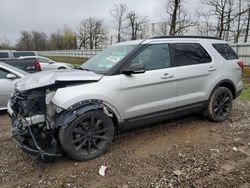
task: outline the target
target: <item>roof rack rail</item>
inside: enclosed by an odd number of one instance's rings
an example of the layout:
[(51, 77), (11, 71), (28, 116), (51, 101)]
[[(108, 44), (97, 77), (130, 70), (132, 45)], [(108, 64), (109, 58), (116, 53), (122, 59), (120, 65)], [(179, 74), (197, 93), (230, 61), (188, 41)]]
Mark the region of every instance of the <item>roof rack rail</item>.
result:
[(157, 39), (172, 38), (196, 38), (207, 39), (211, 39), (222, 40), (220, 38), (211, 36), (202, 36), (192, 35), (194, 36), (190, 35), (185, 35), (181, 36), (156, 36), (149, 39)]

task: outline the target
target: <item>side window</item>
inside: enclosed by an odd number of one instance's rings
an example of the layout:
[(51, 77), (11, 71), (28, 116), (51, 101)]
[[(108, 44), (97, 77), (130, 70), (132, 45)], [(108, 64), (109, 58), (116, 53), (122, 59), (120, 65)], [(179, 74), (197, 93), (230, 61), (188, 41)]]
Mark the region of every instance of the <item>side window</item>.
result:
[(208, 63), (212, 61), (211, 57), (210, 56), (202, 46), (198, 43), (174, 43), (176, 44), (171, 44), (171, 47), (173, 55), (173, 65), (176, 66), (182, 66), (193, 65), (197, 64)]
[(6, 79), (7, 75), (8, 74), (10, 73), (6, 70), (0, 68), (0, 79)]
[(227, 60), (230, 60), (239, 59), (237, 55), (233, 49), (227, 44), (223, 43), (225, 44), (213, 44), (213, 46), (217, 51), (218, 52)]
[(44, 58), (39, 58), (39, 61), (42, 63), (49, 63), (49, 60)]
[(169, 46), (168, 44), (155, 44), (151, 45), (146, 48), (141, 52), (132, 60), (132, 64), (135, 64), (140, 63), (144, 64), (146, 70), (151, 70), (167, 68), (171, 66), (171, 62)]
[(9, 58), (9, 56), (8, 52), (0, 52), (0, 58)]

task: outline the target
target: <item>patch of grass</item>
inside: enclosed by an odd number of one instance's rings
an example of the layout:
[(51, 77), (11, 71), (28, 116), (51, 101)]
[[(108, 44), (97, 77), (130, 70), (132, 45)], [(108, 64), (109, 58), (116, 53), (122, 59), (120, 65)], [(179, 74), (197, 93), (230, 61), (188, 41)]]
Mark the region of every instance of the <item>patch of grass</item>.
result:
[(245, 100), (246, 100), (250, 101), (250, 87), (245, 86), (240, 96), (240, 99)]
[(76, 67), (78, 67), (82, 64), (88, 60), (86, 58), (70, 57), (53, 56), (48, 56), (46, 57), (55, 61), (67, 63), (74, 65)]
[(243, 71), (243, 77), (246, 78), (250, 78), (250, 67), (245, 67)]

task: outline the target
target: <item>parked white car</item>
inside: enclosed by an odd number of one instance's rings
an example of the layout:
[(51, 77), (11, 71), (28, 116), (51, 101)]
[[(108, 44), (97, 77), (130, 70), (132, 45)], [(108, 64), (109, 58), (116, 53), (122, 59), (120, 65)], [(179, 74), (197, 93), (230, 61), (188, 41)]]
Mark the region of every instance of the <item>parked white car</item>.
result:
[(43, 71), (49, 70), (64, 69), (70, 69), (75, 68), (70, 64), (61, 62), (57, 62), (45, 57), (39, 56), (29, 56), (27, 57), (20, 57), (20, 59), (24, 59), (37, 58), (40, 64), (42, 72)]
[(10, 98), (11, 94), (14, 90), (16, 82), (22, 78), (28, 75), (28, 73), (22, 70), (12, 66), (0, 62), (0, 110), (4, 110), (7, 109), (7, 103)]

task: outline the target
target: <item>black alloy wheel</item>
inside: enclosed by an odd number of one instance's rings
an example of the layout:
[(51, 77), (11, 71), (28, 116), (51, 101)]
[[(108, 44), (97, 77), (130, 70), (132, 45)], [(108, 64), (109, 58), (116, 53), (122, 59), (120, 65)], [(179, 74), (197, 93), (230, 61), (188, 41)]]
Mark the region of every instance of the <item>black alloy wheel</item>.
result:
[(208, 119), (209, 119), (216, 122), (221, 122), (227, 119), (230, 114), (232, 110), (233, 102), (233, 97), (231, 91), (227, 88), (223, 87), (219, 87), (215, 89), (210, 98), (209, 101), (208, 107), (206, 112)]
[(71, 157), (78, 160), (85, 160), (92, 159), (96, 157), (101, 155), (106, 152), (112, 141), (114, 136), (114, 126), (112, 121), (107, 115), (100, 111), (92, 111), (84, 114), (77, 118), (65, 129), (61, 129), (59, 135), (62, 146), (66, 153)]
[(214, 101), (213, 104), (213, 112), (216, 118), (219, 119), (224, 119), (230, 111), (231, 109), (231, 105), (232, 101), (231, 98), (230, 93), (226, 92), (228, 91), (224, 91), (220, 93)]

